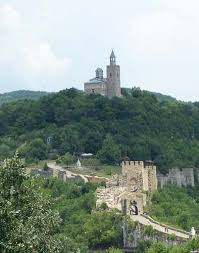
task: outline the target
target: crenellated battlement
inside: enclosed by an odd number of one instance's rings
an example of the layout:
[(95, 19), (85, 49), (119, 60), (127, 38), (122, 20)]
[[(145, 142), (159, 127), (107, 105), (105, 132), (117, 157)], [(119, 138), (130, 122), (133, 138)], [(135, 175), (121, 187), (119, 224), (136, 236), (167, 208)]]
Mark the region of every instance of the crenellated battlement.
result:
[(142, 161), (123, 161), (122, 164), (122, 166), (139, 166), (144, 167), (144, 162)]
[(145, 162), (141, 161), (123, 161), (122, 164), (122, 175), (127, 178), (127, 183), (128, 187), (132, 187), (133, 186), (131, 185), (136, 183), (140, 191), (152, 191), (157, 189), (157, 183), (156, 170), (156, 166), (154, 166), (153, 162), (149, 161)]

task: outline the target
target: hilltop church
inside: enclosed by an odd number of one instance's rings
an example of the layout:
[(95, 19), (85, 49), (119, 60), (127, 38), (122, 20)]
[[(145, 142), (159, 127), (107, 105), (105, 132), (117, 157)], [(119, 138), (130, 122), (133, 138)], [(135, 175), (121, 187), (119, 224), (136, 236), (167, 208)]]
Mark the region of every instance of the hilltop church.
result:
[(110, 65), (107, 66), (107, 75), (105, 79), (103, 76), (103, 71), (101, 68), (97, 68), (96, 71), (96, 77), (91, 79), (87, 82), (84, 85), (84, 91), (88, 94), (92, 94), (94, 93), (109, 97), (110, 98), (115, 96), (120, 97), (121, 97), (120, 78), (120, 66), (116, 64), (116, 57), (113, 51), (112, 52), (110, 56)]

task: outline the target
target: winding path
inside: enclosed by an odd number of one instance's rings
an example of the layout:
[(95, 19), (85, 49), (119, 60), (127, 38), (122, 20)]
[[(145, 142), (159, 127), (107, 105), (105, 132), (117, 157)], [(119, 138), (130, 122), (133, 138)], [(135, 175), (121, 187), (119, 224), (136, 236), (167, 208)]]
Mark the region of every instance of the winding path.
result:
[[(145, 215), (132, 215), (131, 217), (134, 221), (138, 221), (140, 224), (147, 225), (151, 225), (155, 230), (163, 233), (166, 234), (170, 235), (175, 234), (176, 237), (179, 237), (184, 239), (187, 240), (190, 238), (190, 233), (187, 232), (179, 229), (179, 230), (159, 223), (153, 220), (152, 218), (144, 216)], [(169, 230), (165, 231), (165, 227), (169, 228), (167, 229)]]
[(65, 174), (64, 179), (64, 180), (69, 179), (75, 178), (76, 177), (80, 177), (85, 183), (92, 182), (98, 182), (107, 181), (107, 178), (103, 177), (96, 176), (92, 176), (83, 174), (75, 173), (62, 167), (62, 166), (56, 164), (56, 162), (52, 162), (47, 164), (48, 168), (50, 168), (53, 172), (53, 176), (58, 178), (59, 172), (63, 172)]
[(63, 168), (62, 166), (58, 165), (54, 162), (52, 163), (48, 163), (47, 166), (51, 169), (53, 170), (53, 176), (58, 177), (58, 173), (61, 171), (66, 173), (66, 178), (72, 178), (78, 176), (83, 179), (86, 184), (88, 181), (88, 180), (85, 176), (81, 174), (77, 174)]

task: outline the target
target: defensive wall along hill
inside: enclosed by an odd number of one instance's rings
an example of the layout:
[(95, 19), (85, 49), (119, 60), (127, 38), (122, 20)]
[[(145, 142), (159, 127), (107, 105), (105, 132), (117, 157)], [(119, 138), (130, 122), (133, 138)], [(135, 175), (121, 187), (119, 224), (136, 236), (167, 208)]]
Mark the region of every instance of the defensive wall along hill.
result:
[[(145, 162), (141, 161), (123, 161), (122, 164), (122, 175), (114, 175), (111, 179), (107, 181), (105, 188), (98, 188), (96, 193), (97, 195), (97, 205), (99, 208), (104, 201), (110, 209), (116, 208), (120, 210), (124, 215), (129, 215), (133, 221), (136, 221), (145, 226), (150, 224), (156, 232), (157, 231), (164, 238), (170, 235), (175, 235), (176, 239), (176, 243), (180, 243), (196, 236), (194, 228), (192, 228), (191, 233), (159, 223), (148, 216), (144, 214), (144, 208), (147, 202), (147, 193), (157, 190), (158, 184), (156, 169), (156, 166), (150, 161)], [(187, 172), (188, 177), (192, 179), (191, 174)]]
[[(179, 242), (195, 237), (194, 231), (191, 233), (167, 226), (156, 221), (144, 214), (144, 208), (147, 203), (147, 192), (152, 192), (158, 189), (158, 184), (156, 166), (150, 161), (145, 162), (141, 161), (124, 161), (122, 164), (122, 174), (118, 174), (114, 175), (109, 179), (102, 177), (87, 175), (73, 173), (70, 168), (66, 169), (54, 162), (47, 164), (48, 170), (31, 169), (32, 172), (45, 177), (56, 177), (64, 181), (72, 180), (76, 181), (82, 179), (85, 183), (90, 182), (98, 183), (105, 182), (107, 187), (101, 187), (96, 190), (97, 201), (96, 203), (97, 207), (100, 207), (102, 203), (106, 203), (109, 208), (111, 209), (115, 208), (119, 210), (125, 215), (129, 215), (133, 221), (136, 221), (145, 226), (150, 224), (153, 228), (153, 229), (164, 235), (169, 235), (174, 234)], [(186, 169), (185, 174), (181, 171), (177, 174), (178, 181), (175, 180), (176, 173), (172, 172), (171, 175), (167, 175), (166, 183), (168, 183), (170, 177), (173, 181), (170, 183), (179, 183), (179, 186), (190, 183), (193, 184), (193, 179), (192, 175), (193, 171)]]

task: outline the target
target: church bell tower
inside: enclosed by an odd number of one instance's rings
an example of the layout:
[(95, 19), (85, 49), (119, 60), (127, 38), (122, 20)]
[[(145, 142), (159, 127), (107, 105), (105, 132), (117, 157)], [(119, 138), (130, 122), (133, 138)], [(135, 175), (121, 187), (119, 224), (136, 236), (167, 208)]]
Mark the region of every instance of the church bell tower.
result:
[(110, 65), (107, 66), (107, 96), (110, 98), (116, 96), (121, 97), (120, 79), (120, 66), (118, 65), (116, 65), (116, 57), (113, 50), (112, 51), (110, 57)]

